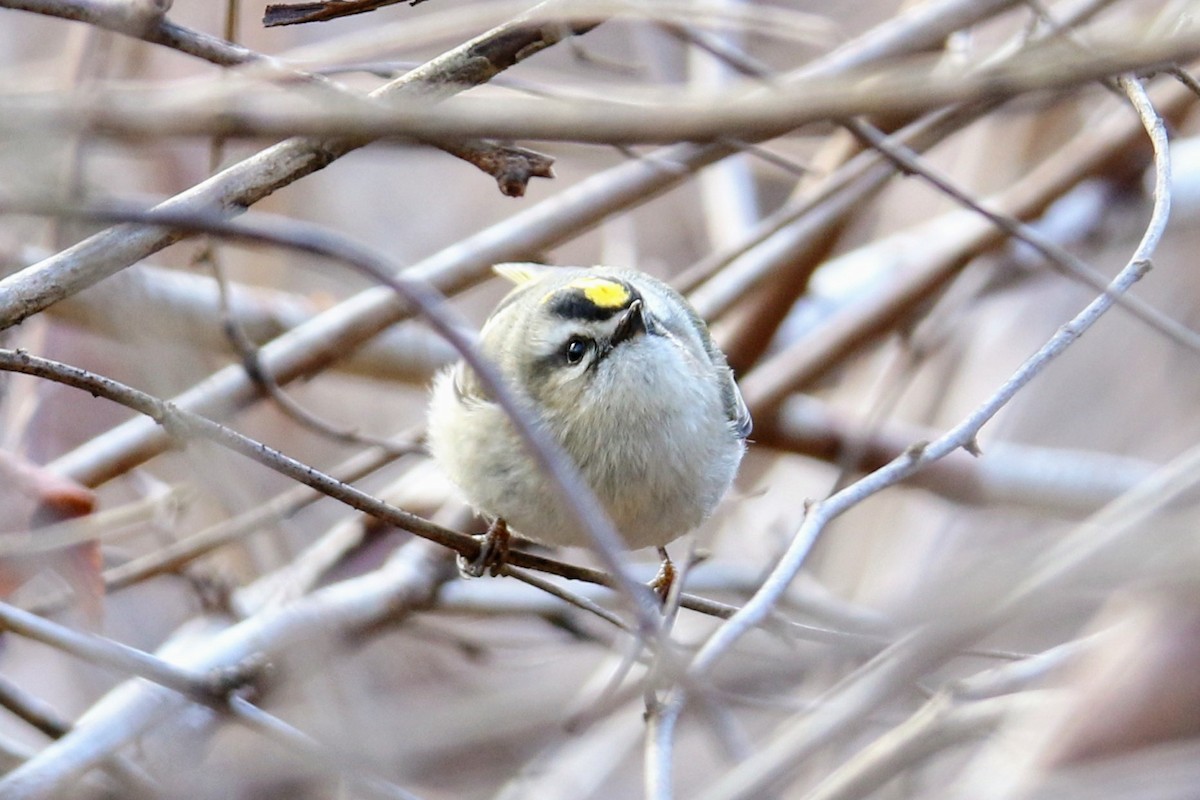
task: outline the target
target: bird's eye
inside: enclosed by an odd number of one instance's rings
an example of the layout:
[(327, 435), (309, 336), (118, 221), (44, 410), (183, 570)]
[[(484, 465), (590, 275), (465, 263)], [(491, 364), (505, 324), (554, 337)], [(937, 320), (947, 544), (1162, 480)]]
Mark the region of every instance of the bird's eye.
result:
[(588, 350), (590, 345), (590, 340), (585, 337), (579, 336), (573, 336), (567, 343), (564, 350), (565, 359), (568, 365), (575, 365), (581, 362)]

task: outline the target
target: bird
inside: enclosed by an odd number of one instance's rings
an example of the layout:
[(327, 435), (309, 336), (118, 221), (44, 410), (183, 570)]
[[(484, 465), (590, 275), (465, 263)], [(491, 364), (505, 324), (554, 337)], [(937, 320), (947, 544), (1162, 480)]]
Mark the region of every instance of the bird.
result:
[[(600, 502), (629, 550), (657, 546), (666, 572), (671, 563), (664, 546), (698, 526), (709, 517), (732, 485), (752, 428), (751, 417), (724, 356), (714, 344), (705, 323), (682, 295), (660, 280), (638, 270), (613, 267), (547, 267), (531, 264), (500, 264), (493, 270), (516, 285), (489, 315), (479, 335), (480, 351), (496, 365), (543, 429), (562, 446)], [(428, 410), (427, 440), (429, 452), (474, 509), (491, 522), (490, 535), (504, 538), (500, 550), (507, 546), (507, 530), (551, 547), (588, 545), (589, 536), (526, 450), (509, 418), (468, 365), (460, 360), (434, 378)], [(489, 564), (466, 564), (469, 574), (482, 574)], [(485, 555), (495, 573), (496, 556)]]

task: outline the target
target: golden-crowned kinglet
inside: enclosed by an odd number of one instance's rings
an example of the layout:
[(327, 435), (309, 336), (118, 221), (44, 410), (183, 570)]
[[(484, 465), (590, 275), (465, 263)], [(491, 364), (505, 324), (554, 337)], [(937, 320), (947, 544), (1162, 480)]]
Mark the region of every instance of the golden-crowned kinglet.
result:
[[(751, 419), (723, 355), (713, 344), (703, 321), (680, 294), (660, 281), (636, 270), (609, 268), (555, 268), (511, 264), (498, 266), (495, 271), (519, 284), (498, 304), (481, 331), (481, 348), (520, 393), (541, 422), (571, 456), (630, 549), (667, 544), (709, 517), (732, 483), (751, 429)], [(429, 450), (477, 511), (506, 521), (517, 533), (549, 545), (584, 545), (589, 540), (526, 451), (502, 408), (490, 400), (473, 371), (461, 362), (439, 375), (434, 384), (428, 421)]]

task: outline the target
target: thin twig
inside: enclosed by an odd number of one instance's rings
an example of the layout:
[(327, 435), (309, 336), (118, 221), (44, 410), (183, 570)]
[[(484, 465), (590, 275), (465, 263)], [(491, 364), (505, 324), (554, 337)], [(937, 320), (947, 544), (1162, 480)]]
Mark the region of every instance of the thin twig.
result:
[(415, 5), (424, 0), (321, 0), (312, 2), (267, 4), (262, 21), (263, 27), (273, 27), (327, 21), (347, 16), (370, 12), (389, 5), (405, 2)]
[[(239, 222), (159, 211), (82, 211), (83, 215), (175, 227), (192, 232), (211, 233), (238, 240), (270, 244), (335, 259), (387, 287), (401, 299), (419, 310), (432, 326), (456, 348), (498, 405), (503, 409), (538, 468), (553, 481), (613, 579), (615, 587), (634, 608), (642, 634), (652, 636), (660, 626), (658, 612), (641, 587), (628, 576), (622, 540), (591, 488), (587, 486), (562, 446), (534, 421), (526, 404), (497, 367), (481, 353), (467, 324), (429, 283), (407, 275), (389, 256), (332, 232), (280, 218), (255, 222)], [(21, 363), (47, 377), (69, 378), (104, 388), (162, 424), (169, 433), (174, 427), (201, 435), (268, 465), (286, 466), (291, 475), (305, 483), (303, 465), (208, 420), (191, 415), (150, 396), (85, 373), (17, 353), (17, 359), (0, 359), (6, 366)], [(338, 482), (309, 470), (313, 488), (330, 487)], [(355, 498), (360, 503), (367, 495), (358, 492)], [(424, 536), (409, 525), (400, 526)], [(372, 505), (386, 505), (372, 499)], [(342, 484), (343, 494), (350, 488)]]
[[(388, 446), (386, 440), (362, 434), (357, 430), (338, 427), (303, 406), (288, 394), (263, 366), (258, 349), (232, 312), (230, 287), (223, 261), (219, 256), (215, 242), (209, 238), (193, 259), (193, 265), (204, 264), (209, 268), (217, 285), (222, 329), (230, 346), (238, 355), (248, 377), (255, 383), (262, 394), (273, 402), (278, 410), (297, 424), (334, 441), (357, 445)], [(224, 140), (218, 140), (214, 142), (212, 163), (217, 164), (218, 144)]]
[(865, 499), (959, 448), (974, 451), (979, 430), (1025, 386), (1104, 315), (1126, 291), (1148, 271), (1152, 254), (1163, 234), (1170, 209), (1169, 180), (1169, 158), (1165, 128), (1139, 83), (1124, 76), (1120, 81), (1134, 103), (1155, 150), (1155, 204), (1146, 232), (1128, 263), (1111, 282), (1106, 291), (1060, 329), (1046, 344), (1030, 357), (999, 389), (964, 420), (933, 442), (915, 445), (911, 450), (865, 478), (824, 500), (811, 506), (787, 553), (756, 595), (740, 612), (713, 635), (698, 654), (692, 668), (701, 675), (748, 630), (747, 623), (762, 619), (801, 568), (812, 546), (829, 521)]
[(536, 575), (505, 564), (502, 574), (507, 575), (561, 600), (568, 604), (593, 614), (608, 622), (623, 631), (630, 633), (637, 633), (626, 622), (594, 601), (579, 593), (570, 591)]
[[(954, 453), (908, 478), (905, 485), (920, 487), (960, 504), (981, 507), (1007, 505), (1030, 508), (1068, 517), (1092, 513), (1150, 475), (1158, 465), (1148, 460), (1095, 451), (1037, 446), (999, 440), (989, 445), (986, 459), (978, 459), (964, 452)], [(892, 422), (866, 432), (856, 418), (810, 396), (798, 393), (789, 396), (773, 415), (756, 415), (756, 442), (759, 446), (784, 449), (833, 463), (844, 463), (860, 472), (874, 471), (903, 454), (913, 442), (933, 440), (939, 433), (931, 427)]]
[(0, 674), (0, 705), (50, 738), (58, 738), (71, 729), (71, 723), (46, 702), (28, 692), (4, 676)]
[(1167, 72), (1172, 75), (1191, 91), (1200, 98), (1200, 83), (1189, 71), (1177, 65), (1168, 69)]
[(16, 133), (30, 129), (134, 137), (213, 134), (244, 137), (283, 136), (293, 133), (326, 138), (478, 139), (563, 141), (610, 145), (714, 141), (730, 137), (755, 141), (778, 136), (811, 123), (860, 116), (915, 115), (958, 104), (996, 101), (1031, 93), (1071, 89), (1126, 72), (1151, 70), (1200, 55), (1200, 35), (1185, 32), (1155, 41), (1130, 41), (1129, 31), (1112, 32), (1108, 39), (1100, 38), (1090, 53), (1072, 46), (1048, 44), (993, 65), (958, 74), (926, 67), (906, 68), (893, 65), (878, 73), (792, 81), (760, 96), (736, 89), (700, 99), (665, 96), (643, 105), (620, 102), (563, 103), (552, 99), (462, 97), (443, 101), (438, 96), (401, 105), (364, 103), (343, 108), (315, 107), (309, 98), (265, 90), (259, 97), (245, 89), (215, 105), (208, 95), (189, 102), (174, 92), (125, 94), (120, 91), (101, 92), (83, 99), (31, 102), (26, 98), (0, 99), (0, 130)]
[(1012, 714), (1036, 707), (1044, 698), (1021, 694), (958, 704), (943, 696), (936, 696), (903, 723), (890, 730), (833, 771), (803, 796), (803, 800), (861, 800), (904, 772), (918, 767), (922, 761), (953, 747), (964, 745), (993, 731)]
[(159, 9), (157, 14), (140, 15), (129, 12), (137, 6), (146, 7), (154, 4), (114, 3), (101, 0), (0, 0), (0, 7), (27, 11), (53, 17), (84, 22), (100, 28), (171, 48), (221, 66), (233, 66), (267, 59), (251, 50), (199, 31), (195, 31), (167, 20)]
[[(435, 564), (432, 548), (417, 540), (398, 551), (383, 567), (369, 574), (326, 587), (284, 609), (255, 616), (232, 627), (164, 647), (174, 652), (173, 661), (189, 673), (217, 674), (247, 662), (269, 661), (293, 647), (334, 631), (347, 634), (398, 620), (413, 610), (428, 605), (441, 583), (452, 575)], [(177, 713), (190, 701), (153, 684), (127, 683), (113, 690), (67, 735), (0, 779), (0, 795), (9, 800), (58, 797), (77, 779), (125, 743), (139, 737), (145, 730)]]
[(952, 682), (946, 689), (955, 700), (979, 700), (1027, 690), (1045, 681), (1054, 674), (1079, 661), (1083, 656), (1096, 649), (1100, 643), (1100, 634), (1092, 634), (1060, 644), (1024, 659), (1001, 665)]
[(379, 777), (363, 760), (328, 743), (321, 743), (277, 717), (266, 712), (243, 697), (232, 696), (223, 710), (235, 720), (281, 746), (293, 754), (302, 758), (305, 764), (317, 767), (344, 778), (362, 796), (384, 800), (421, 800), (418, 796)]
[[(919, 261), (911, 266), (908, 276), (844, 309), (811, 335), (802, 337), (760, 363), (739, 381), (748, 406), (758, 419), (769, 420), (772, 411), (792, 391), (804, 387), (838, 365), (849, 354), (885, 331), (893, 331), (897, 320), (904, 318), (975, 256), (1002, 239), (1002, 233), (995, 225), (971, 213), (959, 211), (937, 218), (919, 232), (922, 244)], [(1139, 121), (1114, 114), (1110, 122), (1082, 130), (1058, 152), (994, 197), (983, 201), (983, 205), (1015, 218), (1026, 219), (1043, 210), (1057, 196), (1109, 165), (1116, 154), (1126, 160), (1128, 151), (1145, 133)], [(1166, 85), (1159, 105), (1177, 114), (1193, 100), (1183, 87)], [(895, 240), (885, 240), (871, 245), (882, 250), (895, 247)]]
[[(950, 178), (933, 167), (909, 148), (887, 136), (870, 124), (855, 120), (848, 120), (843, 124), (863, 141), (893, 162), (904, 172), (917, 175), (963, 206), (983, 216), (1011, 237), (1027, 244), (1066, 275), (1093, 289), (1103, 291), (1106, 284), (1105, 277), (1085, 261), (1056, 243), (1031, 226), (1005, 214), (994, 211), (977, 201)], [(1126, 295), (1119, 298), (1118, 303), (1122, 308), (1172, 341), (1192, 351), (1200, 351), (1200, 334), (1167, 316), (1136, 296)]]
[(195, 701), (206, 703), (215, 702), (231, 689), (236, 688), (237, 682), (231, 684), (226, 676), (217, 676), (217, 681), (208, 675), (190, 673), (174, 665), (116, 641), (92, 634), (80, 633), (0, 601), (0, 626), (17, 634), (54, 647), (77, 657), (122, 673), (136, 675), (173, 690)]
[[(682, 145), (630, 162), (586, 180), (543, 203), (476, 234), (410, 267), (411, 274), (427, 279), (444, 292), (452, 293), (484, 280), (493, 263), (524, 259), (578, 234), (605, 217), (647, 201), (704, 166), (734, 152), (726, 145)], [(390, 292), (376, 288), (355, 296), (262, 349), (264, 361), (281, 384), (316, 371), (410, 313), (397, 307)], [(802, 69), (799, 74), (812, 76), (828, 75), (938, 45), (949, 33), (1003, 10), (1017, 0), (936, 0), (913, 8)], [(161, 452), (170, 442), (152, 422), (136, 418), (92, 440), (51, 465), (57, 470), (90, 485), (101, 483), (128, 467)], [(229, 367), (173, 400), (178, 407), (219, 417), (256, 399), (253, 388), (239, 369)], [(114, 236), (111, 241), (96, 241), (96, 250), (84, 249), (60, 260), (71, 269), (80, 268), (94, 258), (114, 258), (113, 270), (143, 258), (165, 245), (156, 238), (131, 243), (128, 235)], [(204, 192), (195, 191), (177, 196), (172, 202), (185, 209), (203, 211), (209, 191), (243, 197), (237, 170), (227, 170)], [(286, 157), (266, 156), (272, 172), (283, 170)], [(0, 328), (5, 318), (0, 302)]]
[[(132, 313), (120, 313), (126, 309), (136, 309), (137, 330), (151, 337), (171, 335), (198, 347), (223, 350), (228, 340), (222, 335), (217, 284), (207, 276), (137, 264), (85, 292), (67, 298), (47, 310), (52, 316), (113, 339), (128, 335)], [(335, 368), (359, 375), (424, 384), (438, 370), (458, 356), (440, 337), (414, 324), (388, 330), (336, 364)], [(254, 344), (262, 344), (312, 319), (323, 309), (309, 298), (289, 292), (233, 282), (229, 284), (230, 311)], [(47, 256), (39, 248), (18, 262), (22, 268)]]
[[(1096, 298), (1019, 367), (1012, 377), (964, 420), (933, 442), (914, 446), (911, 452), (824, 500), (813, 504), (783, 557), (756, 594), (703, 644), (689, 670), (695, 681), (704, 677), (747, 631), (763, 621), (802, 566), (813, 545), (831, 520), (855, 505), (956, 449), (978, 449), (975, 440), (979, 430), (1016, 394), (1114, 306), (1117, 299), (1148, 271), (1151, 257), (1164, 232), (1170, 208), (1170, 164), (1165, 127), (1138, 80), (1123, 75), (1119, 82), (1129, 97), (1154, 148), (1155, 189), (1154, 205), (1147, 228), (1131, 258), (1110, 284), (1106, 293)], [(957, 647), (978, 633), (978, 621), (967, 630), (950, 626), (943, 630), (923, 630), (898, 643), (841, 684), (853, 687), (861, 675), (872, 675), (872, 693), (861, 696), (864, 705), (881, 702), (887, 686), (937, 662), (948, 647)], [(756, 795), (763, 786), (773, 784), (794, 763), (795, 747), (766, 749), (705, 794), (705, 800), (729, 800)], [(805, 748), (856, 719), (846, 707), (839, 714), (828, 714), (816, 728), (809, 726), (795, 736), (805, 742)], [(687, 699), (682, 686), (675, 691), (664, 712), (677, 718)], [(1013, 597), (1029, 598), (1032, 579)], [(1046, 586), (1045, 572), (1036, 575), (1037, 586)]]
[[(106, 592), (112, 593), (136, 584), (152, 576), (177, 571), (192, 561), (202, 557), (227, 544), (238, 540), (276, 522), (289, 518), (327, 495), (306, 486), (298, 486), (284, 492), (249, 511), (201, 530), (162, 548), (106, 569), (103, 574)], [(401, 437), (392, 448), (375, 448), (356, 455), (330, 470), (330, 474), (343, 483), (352, 483), (393, 461), (402, 450), (401, 444), (407, 437)], [(60, 608), (69, 598), (57, 596), (36, 600), (28, 606), (28, 610), (44, 615)]]
[[(0, 281), (0, 331), (97, 282), (176, 241), (182, 232), (129, 224), (98, 233), (63, 252)], [(232, 217), (282, 187), (324, 167), (341, 156), (368, 143), (370, 136), (321, 141), (295, 135), (293, 130), (283, 135), (293, 137), (246, 159), (158, 206), (159, 211)], [(563, 31), (531, 27), (520, 17), (457, 47), (371, 93), (367, 106), (419, 97), (426, 103), (456, 94), (557, 43)]]

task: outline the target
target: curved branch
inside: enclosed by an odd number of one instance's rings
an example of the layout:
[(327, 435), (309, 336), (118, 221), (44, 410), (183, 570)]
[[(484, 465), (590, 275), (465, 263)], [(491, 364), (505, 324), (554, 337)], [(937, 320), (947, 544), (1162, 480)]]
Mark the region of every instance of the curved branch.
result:
[[(141, 259), (181, 239), (181, 232), (127, 223), (104, 231), (0, 281), (0, 330), (12, 326), (55, 303), (114, 274)], [(232, 217), (281, 188), (324, 167), (344, 155), (367, 144), (372, 137), (320, 139), (294, 136), (226, 169), (186, 191), (160, 204), (156, 209), (163, 212)], [(419, 97), (426, 102), (443, 99), (491, 79), (495, 75), (558, 42), (564, 31), (532, 26), (519, 17), (453, 49), (371, 93), (370, 99), (393, 101)]]
[[(563, 449), (534, 420), (524, 401), (492, 362), (482, 355), (466, 325), (433, 287), (423, 280), (400, 275), (400, 267), (384, 254), (313, 225), (280, 219), (235, 222), (160, 211), (85, 210), (79, 213), (90, 218), (131, 220), (194, 233), (211, 233), (238, 240), (272, 244), (338, 260), (382, 284), (425, 317), (435, 329), (454, 346), (503, 409), (534, 462), (554, 482), (610, 574), (615, 586), (635, 610), (641, 632), (649, 636), (658, 630), (658, 609), (643, 587), (630, 577), (624, 558), (624, 543), (601, 505)], [(352, 506), (463, 553), (461, 533), (447, 538), (447, 531), (407, 512), (402, 512), (214, 422), (112, 381), (82, 370), (24, 354), (0, 351), (0, 366), (45, 377), (117, 399), (153, 419), (171, 435), (202, 436), (327, 493), (339, 490)]]
[[(1134, 107), (1155, 151), (1155, 203), (1145, 234), (1127, 264), (1112, 280), (1105, 293), (1093, 300), (1026, 361), (997, 391), (955, 427), (933, 442), (914, 445), (910, 451), (880, 469), (822, 501), (812, 504), (786, 552), (758, 592), (736, 615), (716, 630), (700, 649), (688, 672), (695, 681), (703, 678), (743, 635), (766, 619), (787, 587), (798, 573), (819, 536), (831, 521), (857, 504), (959, 448), (977, 452), (976, 436), (981, 428), (1022, 389), (1103, 316), (1149, 269), (1151, 256), (1163, 234), (1170, 209), (1170, 164), (1165, 127), (1138, 80), (1124, 76), (1119, 80)], [(819, 724), (801, 725), (792, 730), (793, 746), (770, 747), (743, 763), (704, 795), (706, 800), (728, 800), (759, 795), (762, 788), (778, 781), (795, 762), (798, 749), (806, 752), (819, 740), (850, 725), (862, 711), (882, 701), (886, 688), (939, 661), (947, 646), (960, 647), (964, 638), (973, 638), (975, 627), (948, 626), (947, 630), (922, 630), (892, 648), (905, 657), (889, 658), (887, 652), (841, 683), (848, 688), (858, 686), (857, 703), (843, 704), (839, 713), (826, 715)], [(674, 719), (681, 712), (687, 694), (677, 687), (667, 708)], [(871, 674), (870, 690), (862, 689), (857, 679)], [(1018, 599), (1028, 598), (1031, 584), (1019, 587)]]

